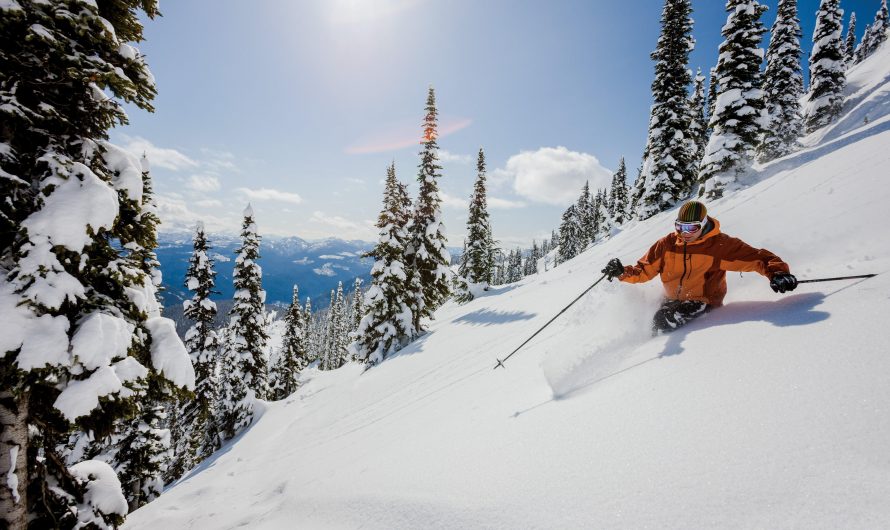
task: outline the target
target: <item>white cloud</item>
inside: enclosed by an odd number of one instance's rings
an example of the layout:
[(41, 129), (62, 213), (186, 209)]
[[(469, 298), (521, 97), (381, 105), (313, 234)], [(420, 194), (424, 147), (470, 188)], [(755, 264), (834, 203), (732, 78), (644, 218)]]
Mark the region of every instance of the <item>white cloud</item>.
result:
[(442, 201), (442, 207), (446, 208), (455, 209), (461, 209), (466, 210), (469, 206), (469, 199), (460, 198), (449, 194), (443, 190), (439, 190), (439, 195)]
[(377, 232), (374, 221), (368, 220), (358, 222), (334, 215), (328, 215), (320, 211), (314, 211), (308, 221), (317, 225), (321, 225), (338, 235), (338, 237), (347, 239), (372, 240), (377, 239)]
[(498, 209), (502, 210), (507, 209), (517, 209), (526, 207), (526, 203), (519, 201), (513, 201), (511, 200), (493, 197), (488, 197), (487, 200), (488, 207), (491, 209)]
[(207, 192), (218, 191), (221, 187), (218, 177), (211, 175), (202, 175), (197, 174), (190, 176), (186, 185), (189, 188), (195, 191), (202, 192)]
[(300, 204), (304, 200), (297, 193), (285, 192), (269, 188), (252, 189), (248, 188), (239, 188), (235, 190), (244, 195), (250, 200), (269, 201), (274, 201), (285, 202), (295, 204)]
[(321, 268), (317, 268), (313, 269), (313, 272), (318, 275), (325, 276), (335, 276), (336, 274), (332, 267), (332, 263), (325, 263)]
[(340, 260), (344, 259), (344, 257), (340, 255), (320, 255), (319, 257), (320, 259), (329, 260)]
[(589, 154), (572, 151), (560, 146), (555, 148), (544, 147), (534, 151), (525, 151), (511, 157), (504, 168), (493, 171), (494, 180), (503, 179), (512, 180), (514, 191), (519, 195), (532, 201), (562, 206), (570, 204), (575, 201), (585, 181), (589, 181), (592, 190), (609, 186), (611, 182), (612, 172), (601, 165), (597, 158)]
[(182, 230), (193, 231), (198, 220), (204, 222), (208, 230), (212, 232), (236, 232), (240, 225), (240, 218), (232, 216), (226, 217), (220, 217), (212, 215), (199, 214), (190, 210), (186, 201), (176, 194), (156, 194), (157, 212), (162, 224), (160, 229), (165, 232)]
[(205, 157), (201, 162), (202, 165), (214, 171), (238, 171), (238, 168), (234, 162), (235, 158), (235, 154), (225, 151), (221, 151), (202, 147), (201, 152)]
[(473, 158), (471, 155), (467, 155), (453, 154), (446, 150), (440, 149), (438, 152), (438, 157), (441, 162), (446, 163), (466, 164), (470, 164), (473, 162)]
[(141, 157), (144, 153), (147, 157), (150, 165), (159, 167), (175, 171), (191, 168), (198, 167), (199, 163), (186, 155), (174, 149), (157, 147), (148, 140), (141, 137), (131, 137), (127, 135), (122, 135), (124, 142), (123, 148), (136, 156)]
[(200, 207), (207, 208), (218, 208), (223, 206), (223, 203), (221, 201), (213, 199), (208, 199), (206, 200), (201, 200), (196, 202), (195, 204)]

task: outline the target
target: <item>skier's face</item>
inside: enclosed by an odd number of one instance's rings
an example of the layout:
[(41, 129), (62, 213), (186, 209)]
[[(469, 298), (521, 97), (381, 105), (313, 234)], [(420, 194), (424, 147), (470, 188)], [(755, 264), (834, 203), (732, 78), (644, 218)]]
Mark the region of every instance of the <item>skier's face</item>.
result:
[(696, 231), (681, 230), (677, 229), (677, 233), (681, 240), (685, 243), (690, 243), (695, 241), (701, 237), (703, 231), (700, 226)]

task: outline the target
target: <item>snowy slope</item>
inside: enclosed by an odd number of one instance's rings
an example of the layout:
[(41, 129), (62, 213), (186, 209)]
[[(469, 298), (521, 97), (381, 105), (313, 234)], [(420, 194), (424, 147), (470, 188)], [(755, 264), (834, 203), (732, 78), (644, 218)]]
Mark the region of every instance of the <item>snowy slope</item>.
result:
[[(288, 400), (271, 404), (251, 429), (157, 500), (128, 517), (126, 528), (678, 528), (890, 528), (890, 346), (890, 274), (868, 280), (802, 285), (793, 294), (777, 295), (757, 274), (731, 274), (726, 305), (671, 336), (647, 339), (647, 324), (661, 294), (658, 281), (640, 286), (603, 282), (499, 370), (492, 371), (496, 357), (503, 357), (595, 280), (609, 257), (633, 261), (670, 229), (673, 212), (634, 225), (560, 267), (461, 306), (444, 306), (427, 336), (373, 370), (351, 365), (332, 373), (309, 373), (306, 384)], [(806, 139), (807, 149), (762, 168), (751, 187), (708, 206), (726, 232), (779, 253), (801, 279), (890, 270), (890, 234), (884, 216), (890, 200), (890, 118), (890, 46), (886, 48), (851, 72), (849, 114), (835, 126)]]

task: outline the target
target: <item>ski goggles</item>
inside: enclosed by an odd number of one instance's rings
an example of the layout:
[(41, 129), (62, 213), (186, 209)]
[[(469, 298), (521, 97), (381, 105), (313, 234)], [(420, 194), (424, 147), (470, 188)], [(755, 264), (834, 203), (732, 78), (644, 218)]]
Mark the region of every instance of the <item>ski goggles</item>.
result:
[(705, 220), (699, 221), (690, 222), (680, 221), (675, 221), (675, 231), (682, 233), (694, 233), (704, 228), (707, 221), (707, 217)]

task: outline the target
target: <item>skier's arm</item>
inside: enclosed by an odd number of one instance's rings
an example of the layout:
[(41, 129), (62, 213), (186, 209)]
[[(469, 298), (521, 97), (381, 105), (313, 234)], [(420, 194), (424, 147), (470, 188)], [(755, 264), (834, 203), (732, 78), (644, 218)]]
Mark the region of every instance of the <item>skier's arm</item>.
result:
[(629, 265), (625, 266), (625, 272), (618, 279), (621, 281), (629, 283), (642, 283), (651, 280), (660, 273), (663, 267), (663, 259), (665, 251), (665, 241), (662, 239), (655, 243), (644, 256), (639, 259), (636, 265)]
[(756, 272), (770, 279), (777, 273), (790, 273), (790, 266), (769, 250), (763, 249), (757, 249), (736, 238), (729, 237), (720, 253), (720, 269), (727, 271), (744, 272)]

